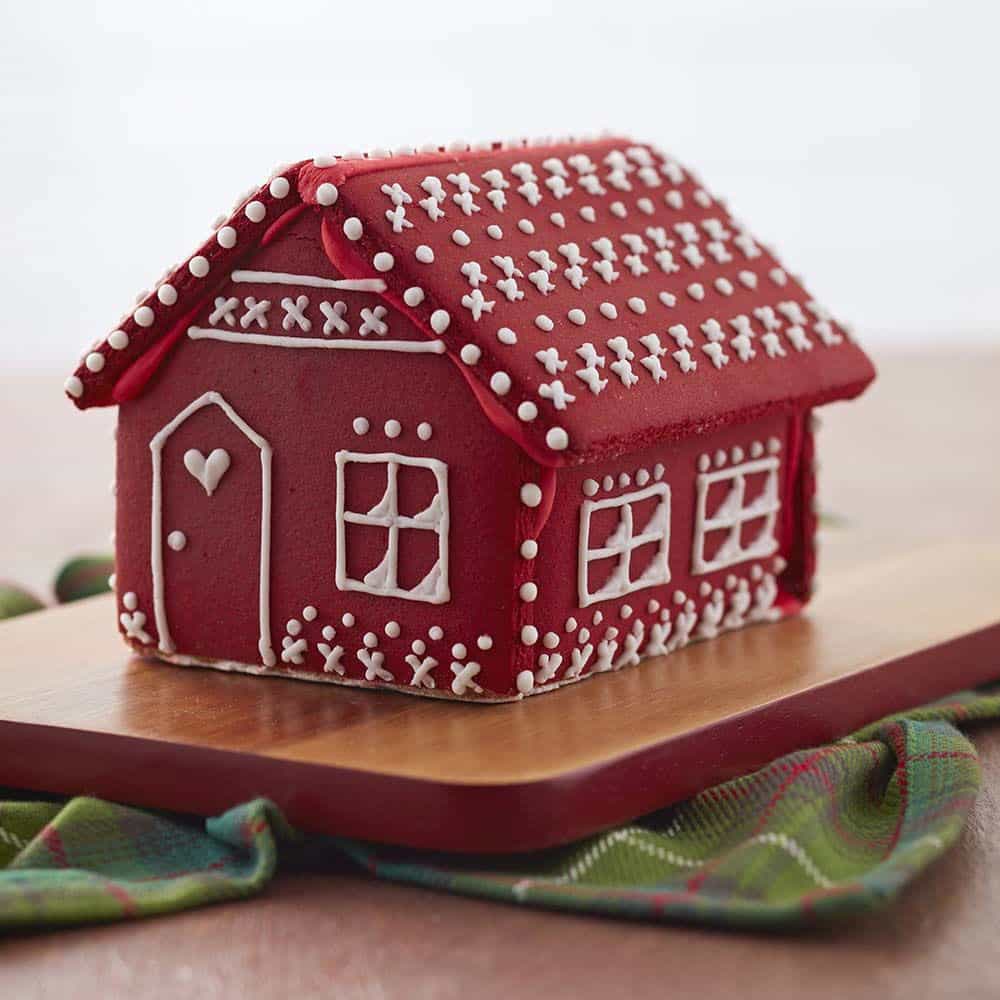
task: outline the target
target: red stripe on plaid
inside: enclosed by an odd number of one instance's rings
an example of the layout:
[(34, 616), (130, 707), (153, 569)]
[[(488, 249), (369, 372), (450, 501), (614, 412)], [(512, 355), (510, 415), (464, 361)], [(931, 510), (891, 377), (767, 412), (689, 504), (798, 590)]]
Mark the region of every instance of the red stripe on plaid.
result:
[(47, 825), (41, 832), (41, 837), (42, 841), (53, 857), (55, 861), (60, 867), (67, 868), (71, 867), (59, 831), (51, 825)]

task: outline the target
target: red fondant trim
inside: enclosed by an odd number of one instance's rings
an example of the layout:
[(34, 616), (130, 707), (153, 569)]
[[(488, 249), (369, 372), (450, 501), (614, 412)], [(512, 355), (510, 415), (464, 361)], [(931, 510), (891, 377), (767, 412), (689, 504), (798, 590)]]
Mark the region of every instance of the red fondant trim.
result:
[(309, 206), (304, 203), (299, 203), (286, 211), (271, 224), (264, 233), (259, 242), (259, 247), (264, 247), (268, 245), (282, 232), (302, 214)]
[[(495, 394), (479, 380), (470, 367), (462, 362), (449, 338), (436, 335), (430, 326), (429, 319), (437, 306), (429, 295), (416, 309), (409, 306), (390, 288), (380, 296), (395, 309), (407, 316), (430, 340), (440, 340), (446, 344), (448, 357), (455, 364), (487, 419), (531, 458), (545, 466), (554, 467), (568, 464), (566, 453), (560, 454), (541, 447), (530, 439), (523, 429), (523, 424), (501, 404)], [(373, 270), (366, 268), (361, 257), (353, 247), (348, 246), (331, 214), (324, 214), (321, 224), (321, 238), (324, 249), (332, 265), (346, 277), (352, 279), (378, 277)]]
[(109, 402), (113, 404), (121, 404), (139, 396), (173, 348), (185, 335), (201, 307), (201, 301), (179, 320), (153, 346), (138, 357), (117, 380), (112, 389)]

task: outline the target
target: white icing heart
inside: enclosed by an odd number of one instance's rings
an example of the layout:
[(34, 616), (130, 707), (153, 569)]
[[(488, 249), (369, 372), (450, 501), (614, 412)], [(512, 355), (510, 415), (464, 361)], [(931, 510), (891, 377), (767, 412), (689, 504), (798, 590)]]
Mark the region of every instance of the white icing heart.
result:
[(227, 451), (221, 448), (216, 448), (206, 458), (199, 449), (190, 449), (183, 455), (183, 461), (186, 468), (192, 476), (201, 483), (209, 497), (213, 494), (220, 481), (230, 466), (230, 457)]

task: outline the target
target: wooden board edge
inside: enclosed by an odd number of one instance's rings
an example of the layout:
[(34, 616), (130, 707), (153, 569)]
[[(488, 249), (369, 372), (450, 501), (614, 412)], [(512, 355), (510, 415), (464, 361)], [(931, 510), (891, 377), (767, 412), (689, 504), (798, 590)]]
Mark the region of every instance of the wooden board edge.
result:
[(0, 779), (5, 785), (57, 794), (91, 794), (139, 806), (208, 816), (260, 795), (273, 799), (293, 824), (303, 830), (426, 849), (470, 853), (517, 853), (569, 843), (686, 798), (705, 788), (756, 769), (789, 752), (830, 742), (876, 719), (1000, 677), (1000, 625), (992, 626), (778, 699), (631, 753), (544, 780), (486, 785), (446, 783), (280, 759), (244, 752), (187, 746), (171, 742), (26, 723), (0, 722)]

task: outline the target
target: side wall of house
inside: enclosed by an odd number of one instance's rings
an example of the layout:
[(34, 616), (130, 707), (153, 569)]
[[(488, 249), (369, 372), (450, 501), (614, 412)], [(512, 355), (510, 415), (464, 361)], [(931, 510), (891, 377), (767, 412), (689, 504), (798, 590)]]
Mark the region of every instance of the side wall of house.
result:
[(559, 471), (552, 513), (538, 540), (538, 557), (527, 585), (518, 593), (528, 626), (518, 654), (518, 684), (524, 691), (623, 666), (756, 621), (770, 621), (797, 610), (808, 595), (813, 563), (812, 444), (805, 415), (772, 417), (669, 444), (659, 445), (603, 463)]
[[(279, 670), (398, 686), (421, 684), (425, 693), (477, 695), (477, 690), (509, 692), (515, 521), (520, 511), (516, 487), (524, 457), (484, 418), (452, 362), (443, 355), (380, 348), (390, 341), (427, 342), (403, 316), (377, 312), (374, 295), (272, 284), (243, 277), (218, 291), (194, 325), (209, 334), (182, 340), (140, 398), (121, 406), (118, 439), (117, 587), (124, 630), (138, 649), (156, 651), (164, 621), (176, 656), (264, 667), (268, 640)], [(332, 276), (311, 213), (243, 267), (260, 272)], [(363, 346), (344, 350), (288, 344), (295, 338), (352, 339)], [(260, 323), (252, 309), (262, 300), (271, 303)], [(256, 343), (249, 335), (277, 337), (279, 344)], [(303, 331), (294, 311), (299, 310), (311, 329)]]

